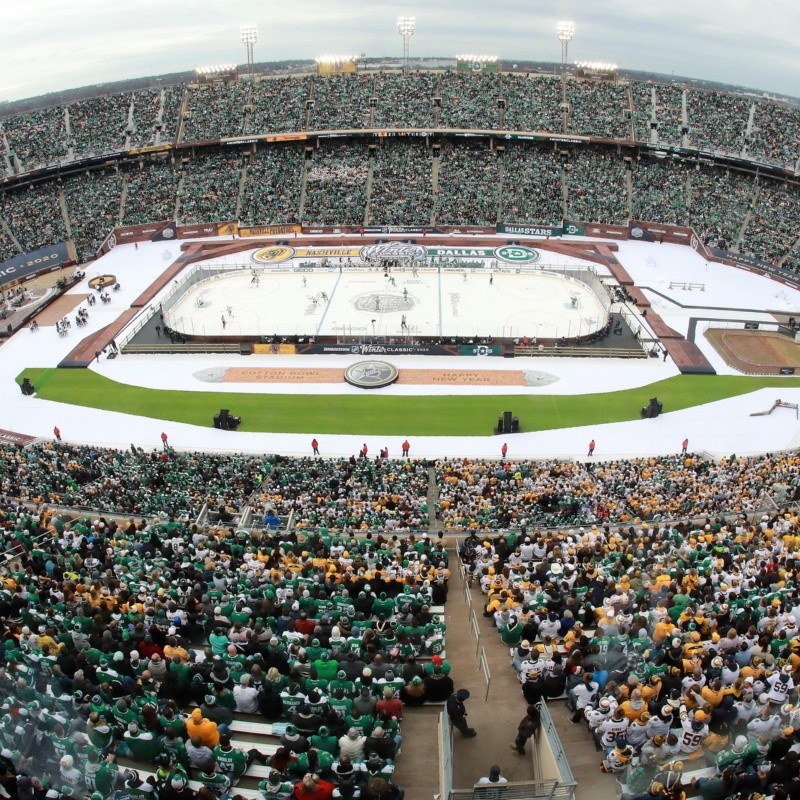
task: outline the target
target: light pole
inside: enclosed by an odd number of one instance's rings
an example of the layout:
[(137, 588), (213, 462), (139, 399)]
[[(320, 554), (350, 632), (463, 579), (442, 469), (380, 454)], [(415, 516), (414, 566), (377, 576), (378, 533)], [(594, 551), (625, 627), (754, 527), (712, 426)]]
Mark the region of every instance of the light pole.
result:
[(563, 133), (567, 133), (569, 105), (567, 100), (566, 85), (566, 69), (568, 50), (568, 46), (574, 35), (575, 31), (575, 23), (572, 21), (559, 21), (556, 27), (557, 36), (562, 46), (562, 103), (561, 101)]
[(241, 42), (245, 45), (247, 52), (247, 59), (249, 76), (252, 84), (254, 75), (253, 60), (253, 49), (258, 40), (258, 30), (257, 26), (251, 25), (241, 27)]
[(403, 53), (403, 74), (408, 75), (410, 70), (409, 65), (409, 49), (410, 39), (414, 32), (415, 28), (415, 17), (401, 17), (397, 18), (397, 25), (398, 31), (403, 39), (404, 50)]

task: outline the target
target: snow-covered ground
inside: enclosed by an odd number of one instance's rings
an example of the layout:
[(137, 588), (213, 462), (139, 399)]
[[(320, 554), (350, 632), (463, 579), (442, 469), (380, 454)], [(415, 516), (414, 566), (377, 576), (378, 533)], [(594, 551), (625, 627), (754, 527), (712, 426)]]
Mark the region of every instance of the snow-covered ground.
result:
[[(114, 273), (122, 286), (109, 304), (90, 307), (89, 325), (60, 338), (53, 327), (42, 327), (38, 332), (20, 331), (0, 349), (0, 428), (48, 438), (57, 424), (64, 439), (110, 446), (158, 446), (165, 425), (172, 445), (182, 449), (234, 450), (308, 454), (312, 436), (317, 435), (323, 455), (355, 454), (365, 440), (363, 436), (322, 436), (310, 429), (305, 435), (233, 433), (62, 404), (21, 396), (14, 379), (24, 367), (53, 367), (86, 335), (107, 325), (122, 311), (179, 255), (179, 242), (119, 246), (93, 266), (89, 274)], [(585, 457), (589, 439), (596, 439), (595, 459), (677, 452), (684, 437), (689, 439), (690, 449), (724, 455), (785, 449), (800, 446), (800, 424), (793, 410), (779, 409), (769, 416), (749, 417), (752, 412), (767, 410), (777, 398), (800, 404), (800, 389), (767, 389), (744, 396), (673, 413), (665, 396), (665, 413), (657, 419), (505, 436), (511, 456)], [(678, 245), (620, 242), (618, 258), (639, 287), (649, 287), (648, 297), (667, 324), (684, 333), (691, 319), (770, 320), (769, 310), (800, 315), (800, 292), (739, 269), (707, 263), (690, 249)], [(671, 359), (597, 360), (546, 358), (504, 360), (488, 357), (445, 358), (404, 356), (390, 359), (400, 368), (451, 369), (509, 369), (546, 373), (549, 381), (527, 387), (393, 386), (379, 391), (398, 395), (428, 393), (459, 395), (480, 393), (509, 395), (499, 412), (513, 408), (515, 394), (585, 394), (642, 386), (679, 374)], [(90, 367), (116, 381), (154, 387), (215, 391), (221, 386), (200, 380), (196, 374), (211, 368), (275, 366), (286, 367), (345, 367), (361, 356), (201, 355), (139, 356), (125, 355), (113, 360), (102, 359)], [(498, 457), (503, 438), (489, 435), (482, 437), (413, 437), (411, 441), (413, 456), (456, 455)], [(361, 393), (344, 383), (340, 385), (224, 383), (224, 391), (258, 393)], [(499, 275), (490, 288), (486, 272), (453, 279), (479, 289), (485, 311), (502, 327), (512, 300), (494, 300), (488, 291), (509, 275)], [(371, 437), (366, 440), (372, 452), (387, 445), (391, 455), (399, 454), (402, 437)], [(719, 373), (731, 373), (700, 335), (697, 342)], [(702, 283), (704, 289), (669, 288), (670, 283)], [(70, 291), (80, 294), (87, 293), (83, 283)], [(339, 272), (325, 275), (335, 282)], [(373, 280), (386, 280), (372, 272)]]

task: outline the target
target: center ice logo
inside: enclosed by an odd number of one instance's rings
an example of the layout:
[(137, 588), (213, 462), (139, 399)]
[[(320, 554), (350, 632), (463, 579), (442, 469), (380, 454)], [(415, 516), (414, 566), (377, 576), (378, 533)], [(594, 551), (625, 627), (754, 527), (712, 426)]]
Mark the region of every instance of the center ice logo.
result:
[(533, 263), (539, 260), (539, 253), (531, 248), (520, 246), (509, 245), (495, 249), (495, 255), (499, 258), (508, 262), (519, 263)]

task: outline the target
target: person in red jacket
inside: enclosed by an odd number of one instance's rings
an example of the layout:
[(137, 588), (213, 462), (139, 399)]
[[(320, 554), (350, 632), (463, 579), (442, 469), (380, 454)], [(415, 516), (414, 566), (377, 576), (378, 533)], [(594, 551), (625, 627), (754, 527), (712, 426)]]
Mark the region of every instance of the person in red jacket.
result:
[(391, 686), (385, 686), (383, 692), (383, 698), (376, 703), (375, 710), (376, 715), (384, 722), (392, 721), (390, 720), (395, 717), (398, 721), (402, 720), (404, 703), (398, 698), (394, 696), (394, 692)]
[(588, 455), (589, 457), (593, 457), (593, 455), (595, 447), (595, 440), (591, 438), (588, 449)]
[(298, 800), (328, 800), (332, 797), (335, 785), (316, 776), (309, 773), (304, 776), (294, 787), (292, 797)]
[(408, 457), (409, 455), (410, 448), (410, 444), (407, 439), (403, 442), (402, 447), (402, 456), (404, 457)]
[(508, 451), (508, 447), (507, 443), (503, 443), (502, 447), (501, 448), (501, 455), (504, 459), (506, 456)]
[(62, 442), (60, 430), (56, 425), (53, 430), (53, 433), (55, 438), (58, 442)]
[(319, 456), (320, 455), (318, 447), (319, 444), (317, 439), (313, 438), (311, 443), (313, 455)]

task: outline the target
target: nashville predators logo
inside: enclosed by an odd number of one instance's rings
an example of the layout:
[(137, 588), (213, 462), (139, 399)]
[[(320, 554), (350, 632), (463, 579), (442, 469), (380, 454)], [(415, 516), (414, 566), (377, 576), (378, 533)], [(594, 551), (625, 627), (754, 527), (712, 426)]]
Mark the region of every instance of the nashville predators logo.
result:
[(253, 260), (260, 263), (279, 263), (287, 260), (294, 256), (295, 252), (294, 248), (286, 246), (271, 246), (256, 251), (253, 255)]

